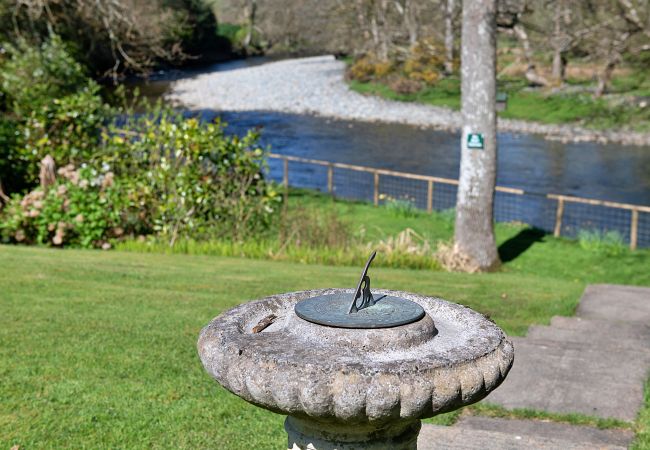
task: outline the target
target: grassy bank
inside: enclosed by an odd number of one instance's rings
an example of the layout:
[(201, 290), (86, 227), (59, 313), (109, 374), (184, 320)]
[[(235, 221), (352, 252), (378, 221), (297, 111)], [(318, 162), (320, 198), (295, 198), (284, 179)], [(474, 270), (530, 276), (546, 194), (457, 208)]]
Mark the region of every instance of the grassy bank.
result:
[[(454, 214), (452, 210), (430, 214), (414, 209), (395, 208), (390, 205), (375, 207), (369, 203), (338, 200), (312, 191), (296, 190), (291, 192), (288, 209), (300, 211), (300, 228), (310, 228), (323, 219), (325, 223), (312, 230), (312, 234), (324, 234), (323, 228), (335, 228), (326, 220), (337, 220), (340, 225), (348, 228), (345, 233), (332, 233), (331, 239), (341, 241), (325, 245), (315, 245), (295, 239), (281, 239), (279, 230), (273, 228), (263, 240), (255, 237), (236, 243), (220, 240), (203, 242), (185, 241), (172, 247), (166, 242), (129, 241), (119, 245), (117, 249), (140, 252), (231, 256), (332, 265), (361, 266), (372, 249), (379, 248), (381, 253), (372, 266), (437, 270), (442, 270), (433, 258), (438, 241), (450, 241), (453, 236)], [(588, 283), (604, 283), (650, 285), (650, 250), (629, 251), (624, 244), (611, 247), (594, 245), (576, 240), (554, 238), (520, 224), (496, 223), (495, 230), (500, 254), (504, 264), (501, 273), (517, 275), (534, 275), (563, 280), (584, 286)], [(406, 246), (398, 244), (396, 237), (409, 227), (417, 235), (409, 244), (421, 252), (413, 255)], [(343, 247), (347, 238), (349, 247)]]
[[(588, 85), (576, 80), (570, 80), (571, 87), (583, 89), (567, 89), (557, 92), (541, 89), (526, 89), (526, 83), (519, 79), (500, 80), (498, 90), (508, 94), (507, 110), (498, 113), (501, 118), (518, 119), (550, 124), (571, 124), (600, 130), (607, 129), (622, 129), (638, 131), (650, 131), (650, 107), (638, 107), (628, 101), (631, 96), (650, 96), (650, 81), (640, 81), (631, 76), (614, 81), (614, 94), (596, 99), (587, 91)], [(348, 84), (353, 91), (368, 95), (376, 95), (390, 100), (420, 103), (451, 108), (456, 110), (460, 109), (460, 81), (457, 77), (444, 78), (433, 86), (428, 86), (416, 93), (399, 93), (390, 88), (387, 84), (380, 82), (362, 82), (353, 80)]]

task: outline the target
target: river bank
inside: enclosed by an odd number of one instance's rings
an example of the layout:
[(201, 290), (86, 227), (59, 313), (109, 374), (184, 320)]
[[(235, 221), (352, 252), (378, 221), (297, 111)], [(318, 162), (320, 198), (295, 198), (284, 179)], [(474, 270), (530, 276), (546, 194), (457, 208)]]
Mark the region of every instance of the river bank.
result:
[[(351, 91), (344, 80), (345, 63), (330, 56), (313, 57), (284, 60), (251, 67), (219, 72), (207, 72), (173, 82), (166, 97), (174, 103), (193, 109), (209, 109), (227, 111), (271, 111), (298, 114), (309, 114), (339, 119), (372, 122), (401, 123), (420, 127), (459, 131), (461, 120), (460, 113), (447, 108), (411, 103), (391, 101), (372, 96), (367, 96)], [(606, 131), (594, 130), (568, 125), (545, 124), (511, 119), (499, 119), (498, 126), (500, 131), (537, 134), (549, 139), (564, 142), (582, 142), (617, 143), (631, 145), (650, 145), (650, 133), (610, 130)]]

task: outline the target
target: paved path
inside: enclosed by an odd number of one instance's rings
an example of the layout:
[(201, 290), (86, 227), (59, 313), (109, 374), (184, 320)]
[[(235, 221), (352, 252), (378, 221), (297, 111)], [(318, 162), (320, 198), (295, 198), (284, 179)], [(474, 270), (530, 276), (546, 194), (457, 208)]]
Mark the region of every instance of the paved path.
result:
[[(634, 421), (643, 401), (643, 386), (650, 373), (650, 288), (608, 285), (590, 285), (584, 292), (575, 317), (553, 317), (550, 326), (531, 326), (526, 338), (514, 338), (515, 360), (510, 373), (504, 383), (484, 401), (511, 409), (525, 408), (556, 413), (579, 413), (598, 417)], [(585, 448), (625, 448), (633, 438), (632, 432), (617, 430), (603, 430), (535, 421), (519, 421), (470, 417), (461, 419), (454, 427), (435, 427), (430, 425), (424, 426), (419, 449), (423, 450), (488, 448), (495, 449), (543, 448), (581, 449)]]
[(624, 450), (635, 436), (630, 430), (600, 430), (595, 428), (532, 420), (513, 420), (478, 417), (461, 418), (457, 424), (451, 427), (424, 425), (418, 440), (418, 450), (505, 450), (538, 449), (573, 450)]
[(634, 421), (643, 401), (643, 387), (650, 368), (650, 289), (622, 286), (594, 285), (588, 287), (583, 295), (575, 317), (553, 317), (550, 326), (532, 326), (526, 338), (515, 338), (515, 362), (507, 379), (486, 401), (508, 408), (528, 408), (558, 413), (577, 413), (606, 418)]

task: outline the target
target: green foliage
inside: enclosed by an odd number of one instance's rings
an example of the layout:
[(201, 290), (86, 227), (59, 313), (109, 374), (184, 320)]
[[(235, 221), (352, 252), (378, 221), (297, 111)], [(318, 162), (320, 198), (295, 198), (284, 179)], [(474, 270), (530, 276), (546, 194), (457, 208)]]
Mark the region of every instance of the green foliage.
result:
[(220, 23), (218, 26), (218, 35), (228, 39), (231, 43), (234, 48), (240, 43), (241, 30), (245, 28), (240, 25), (229, 23)]
[(578, 235), (578, 240), (580, 247), (584, 250), (598, 253), (609, 256), (619, 255), (628, 251), (625, 241), (619, 232), (615, 231), (610, 231), (602, 232), (598, 230), (579, 230)]
[(112, 172), (100, 173), (88, 167), (78, 170), (70, 165), (59, 170), (60, 176), (55, 184), (51, 185), (46, 189), (39, 187), (23, 197), (16, 195), (3, 210), (0, 225), (0, 235), (3, 241), (30, 244), (39, 244), (60, 246), (101, 247), (107, 248), (109, 239), (120, 236), (125, 232), (121, 226), (121, 192), (114, 184)]
[(0, 67), (1, 88), (8, 111), (0, 122), (0, 142), (8, 144), (2, 151), (7, 153), (6, 163), (0, 166), (0, 176), (13, 192), (30, 185), (34, 185), (37, 180), (40, 160), (49, 154), (62, 166), (69, 163), (78, 164), (89, 159), (96, 150), (101, 129), (113, 112), (103, 101), (100, 95), (100, 88), (94, 81), (87, 77), (83, 68), (71, 55), (70, 51), (57, 35), (53, 35), (39, 47), (30, 46), (23, 40), (17, 46), (7, 45), (9, 57)]
[(280, 200), (273, 186), (265, 181), (261, 172), (263, 152), (257, 145), (258, 135), (252, 131), (242, 137), (226, 135), (220, 122), (204, 123), (164, 109), (158, 114), (135, 117), (104, 135), (102, 149), (95, 158), (95, 165), (106, 164), (112, 168), (131, 207), (138, 211), (138, 216), (144, 227), (165, 237), (172, 244), (180, 237), (206, 238), (227, 236), (235, 239), (267, 227)]
[(16, 46), (8, 43), (2, 44), (9, 56), (0, 69), (1, 88), (7, 104), (16, 115), (24, 117), (48, 104), (54, 99), (64, 97), (78, 91), (81, 87), (86, 86), (89, 82), (84, 69), (73, 57), (59, 36), (53, 35), (38, 47), (31, 45), (26, 40), (19, 40)]
[(236, 240), (250, 233), (260, 232), (268, 227), (280, 199), (272, 185), (264, 180), (261, 173), (262, 150), (256, 146), (258, 135), (249, 132), (245, 137), (226, 136), (220, 123), (203, 123), (165, 110), (156, 115), (142, 116), (129, 120), (119, 128), (111, 126), (103, 137), (103, 142), (78, 170), (71, 164), (60, 169), (57, 184), (46, 191), (39, 187), (23, 197), (16, 195), (12, 201), (0, 214), (0, 224), (4, 240), (13, 242), (98, 247), (127, 235), (136, 236), (154, 234), (171, 244), (181, 237), (202, 239), (226, 237)]

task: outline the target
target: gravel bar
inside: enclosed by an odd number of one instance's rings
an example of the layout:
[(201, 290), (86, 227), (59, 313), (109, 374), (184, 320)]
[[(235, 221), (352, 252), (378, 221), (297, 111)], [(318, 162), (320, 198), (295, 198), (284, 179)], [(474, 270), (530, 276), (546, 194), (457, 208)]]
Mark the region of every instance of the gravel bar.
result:
[[(226, 71), (206, 73), (173, 82), (166, 98), (175, 104), (194, 109), (209, 109), (225, 111), (271, 111), (298, 114), (310, 114), (338, 119), (371, 122), (403, 123), (415, 126), (459, 131), (461, 120), (460, 113), (447, 108), (404, 102), (386, 100), (373, 96), (367, 96), (351, 91), (344, 80), (345, 63), (330, 55), (314, 57), (291, 59), (268, 63), (262, 65)], [(566, 142), (612, 142), (635, 145), (650, 145), (650, 133), (643, 133), (624, 131), (600, 131), (565, 125), (555, 125), (500, 118), (498, 125), (500, 131), (540, 134), (550, 139)]]

